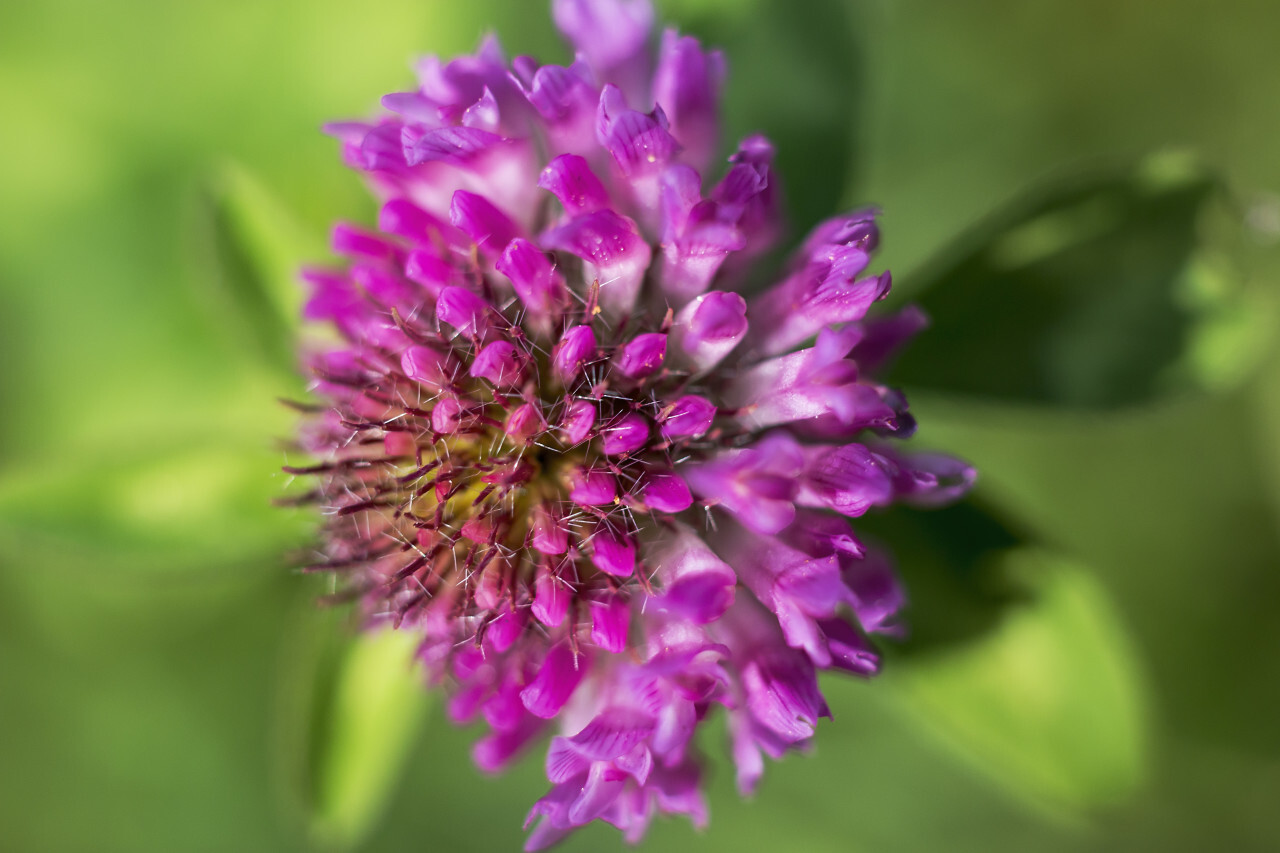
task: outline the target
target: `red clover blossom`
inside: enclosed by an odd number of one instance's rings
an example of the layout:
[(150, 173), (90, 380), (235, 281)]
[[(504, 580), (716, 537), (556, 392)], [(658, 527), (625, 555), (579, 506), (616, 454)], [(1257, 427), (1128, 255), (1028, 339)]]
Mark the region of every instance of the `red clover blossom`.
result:
[(847, 213), (816, 226), (774, 284), (750, 299), (734, 289), (781, 233), (779, 185), (768, 140), (745, 138), (724, 168), (715, 167), (723, 57), (668, 29), (652, 64), (648, 0), (554, 0), (554, 18), (577, 52), (567, 68), (517, 56), (509, 65), (492, 37), (472, 56), (418, 63), (418, 88), (382, 98), (388, 113), (374, 121), (331, 124), (349, 166), (362, 170), (382, 203), (376, 232), (340, 223), (332, 236), (343, 270), (308, 270), (307, 319), (333, 324), (337, 343), (312, 345), (307, 358), (321, 405), (303, 428), (302, 445), (318, 459), (308, 499), (325, 510), (321, 569), (335, 572), (374, 625), (389, 622), (421, 637), (419, 658), (447, 693), (450, 717), (489, 724), (473, 753), (480, 769), (498, 772), (545, 732), (554, 731), (545, 761), (551, 790), (531, 808), (527, 850), (543, 849), (592, 819), (603, 819), (638, 841), (655, 813), (684, 813), (700, 826), (707, 818), (695, 732), (717, 708), (726, 714), (740, 790), (750, 793), (770, 758), (806, 744), (828, 711), (815, 676), (823, 668), (870, 676), (880, 665), (869, 635), (892, 633), (903, 595), (887, 557), (860, 544), (845, 519), (897, 501), (938, 504), (967, 490), (974, 471), (945, 455), (906, 455), (891, 444), (914, 429), (902, 395), (867, 374), (924, 324), (914, 309), (871, 322), (864, 314), (890, 290), (890, 274), (867, 272), (879, 236), (873, 211)]

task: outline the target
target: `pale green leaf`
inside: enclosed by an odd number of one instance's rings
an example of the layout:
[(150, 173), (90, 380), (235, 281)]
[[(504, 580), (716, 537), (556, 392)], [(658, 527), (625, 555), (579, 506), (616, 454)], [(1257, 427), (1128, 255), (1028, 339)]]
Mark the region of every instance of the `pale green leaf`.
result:
[(299, 319), (304, 290), (298, 278), (298, 269), (306, 263), (322, 263), (329, 255), (320, 234), (310, 233), (264, 183), (239, 164), (230, 163), (222, 167), (210, 186), (204, 220), (202, 247), (209, 256), (208, 271), (215, 298), (224, 308), (230, 328), (239, 334), (242, 343), (285, 370), (294, 370), (293, 331)]
[(68, 554), (90, 554), (99, 570), (111, 568), (117, 583), (142, 571), (163, 573), (260, 561), (265, 556), (283, 564), (285, 551), (304, 542), (313, 522), (302, 513), (273, 506), (273, 500), (290, 494), (288, 475), (279, 471), (285, 454), (251, 438), (189, 434), (190, 443), (157, 437), (148, 448), (140, 446), (96, 455), (83, 451), (56, 463), (35, 464), (11, 473), (0, 484), (0, 554), (14, 553), (14, 548), (37, 541), (55, 542)]
[(328, 706), (320, 708), (318, 739), (313, 763), (314, 781), (313, 829), (318, 841), (345, 849), (361, 841), (380, 817), (403, 771), (405, 761), (425, 719), (427, 700), (422, 677), (413, 660), (418, 638), (410, 632), (386, 629), (358, 635), (340, 663)]
[(1010, 612), (999, 629), (979, 642), (901, 667), (887, 678), (922, 725), (1021, 798), (1059, 815), (1081, 816), (1096, 808), (1114, 805), (1131, 795), (1143, 781), (1146, 757), (1142, 680), (1123, 626), (1105, 591), (1084, 571), (1043, 553), (1024, 551), (1015, 556), (1019, 569), (1040, 578), (1043, 585), (1034, 601)]

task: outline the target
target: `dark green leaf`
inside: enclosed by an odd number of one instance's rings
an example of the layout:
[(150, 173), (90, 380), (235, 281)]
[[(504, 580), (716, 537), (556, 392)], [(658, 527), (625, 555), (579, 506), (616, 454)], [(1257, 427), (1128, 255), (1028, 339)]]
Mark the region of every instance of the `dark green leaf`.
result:
[(908, 592), (910, 637), (902, 649), (908, 653), (929, 650), (966, 640), (991, 629), (1008, 606), (1027, 597), (1024, 586), (1004, 572), (1003, 555), (1026, 542), (1023, 537), (973, 497), (948, 507), (929, 511), (898, 508), (889, 513), (864, 516), (854, 527), (869, 540), (885, 542), (894, 555)]
[(1214, 182), (1185, 161), (1154, 159), (1136, 171), (1081, 179), (1037, 194), (1013, 206), (963, 241), (906, 288), (919, 296), (934, 325), (907, 349), (891, 376), (904, 385), (997, 399), (1102, 409), (1141, 402), (1169, 387), (1183, 366), (1199, 311), (1186, 300), (1182, 281), (1199, 249), (1197, 223), (1214, 190)]

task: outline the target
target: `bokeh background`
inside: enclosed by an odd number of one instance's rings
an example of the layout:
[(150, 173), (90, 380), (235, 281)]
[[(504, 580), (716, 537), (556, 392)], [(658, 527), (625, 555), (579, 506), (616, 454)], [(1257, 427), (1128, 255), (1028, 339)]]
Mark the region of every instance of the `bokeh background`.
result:
[[(1280, 850), (1280, 361), (1276, 349), (1280, 240), (1280, 5), (1263, 0), (1141, 2), (928, 0), (666, 0), (663, 17), (729, 51), (729, 135), (760, 129), (778, 139), (795, 235), (837, 208), (875, 202), (884, 209), (884, 262), (896, 272), (895, 301), (921, 300), (936, 322), (896, 370), (924, 426), (915, 442), (967, 455), (984, 476), (973, 500), (953, 510), (869, 518), (868, 526), (894, 541), (913, 594), (912, 633), (874, 683), (826, 682), (836, 721), (822, 723), (815, 751), (772, 766), (755, 801), (739, 801), (724, 757), (714, 759), (709, 832), (660, 821), (646, 850), (899, 851)], [(0, 849), (18, 851), (457, 851), (518, 849), (524, 809), (543, 790), (536, 756), (504, 778), (482, 778), (467, 762), (471, 732), (454, 730), (411, 681), (397, 637), (353, 638), (350, 614), (314, 607), (325, 581), (291, 573), (287, 554), (308, 541), (308, 515), (270, 506), (288, 487), (278, 440), (294, 427), (278, 396), (303, 394), (290, 357), (297, 263), (322, 260), (332, 220), (372, 221), (374, 207), (318, 125), (372, 110), (380, 94), (409, 86), (411, 56), (465, 52), (493, 27), (510, 52), (565, 60), (542, 3), (523, 0), (191, 0), (183, 3), (44, 0), (4, 5), (0, 29)], [(591, 827), (564, 849), (619, 849), (613, 829)]]

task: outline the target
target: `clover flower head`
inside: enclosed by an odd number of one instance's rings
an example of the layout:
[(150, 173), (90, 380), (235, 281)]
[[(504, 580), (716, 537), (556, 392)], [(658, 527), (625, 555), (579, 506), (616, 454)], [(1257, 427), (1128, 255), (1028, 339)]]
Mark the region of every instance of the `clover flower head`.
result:
[(419, 657), (446, 694), (451, 718), (488, 724), (472, 755), (482, 771), (499, 771), (548, 731), (548, 793), (529, 812), (528, 850), (543, 849), (585, 823), (604, 819), (637, 841), (656, 813), (682, 813), (699, 826), (707, 820), (696, 732), (712, 713), (726, 714), (739, 789), (751, 792), (770, 758), (807, 744), (828, 709), (815, 679), (820, 669), (872, 676), (880, 666), (871, 636), (899, 631), (895, 616), (904, 598), (888, 557), (855, 539), (847, 519), (898, 501), (944, 503), (969, 488), (974, 471), (947, 456), (906, 454), (892, 445), (915, 426), (902, 396), (869, 374), (924, 323), (915, 309), (871, 321), (865, 315), (890, 289), (890, 274), (869, 271), (879, 234), (874, 210), (855, 211), (823, 222), (806, 238), (774, 283), (750, 298), (735, 290), (782, 232), (779, 181), (767, 139), (746, 137), (724, 167), (715, 164), (724, 58), (671, 29), (662, 34), (654, 62), (648, 0), (554, 0), (554, 19), (577, 52), (567, 67), (505, 57), (492, 37), (469, 57), (421, 60), (416, 89), (383, 97), (383, 117), (328, 126), (382, 202), (376, 230), (340, 223), (332, 234), (341, 270), (307, 270), (307, 319), (330, 324), (337, 334), (306, 353), (320, 405), (302, 428), (301, 444), (319, 459), (309, 500), (325, 509), (321, 569), (333, 571), (373, 624), (388, 622), (421, 638)]

